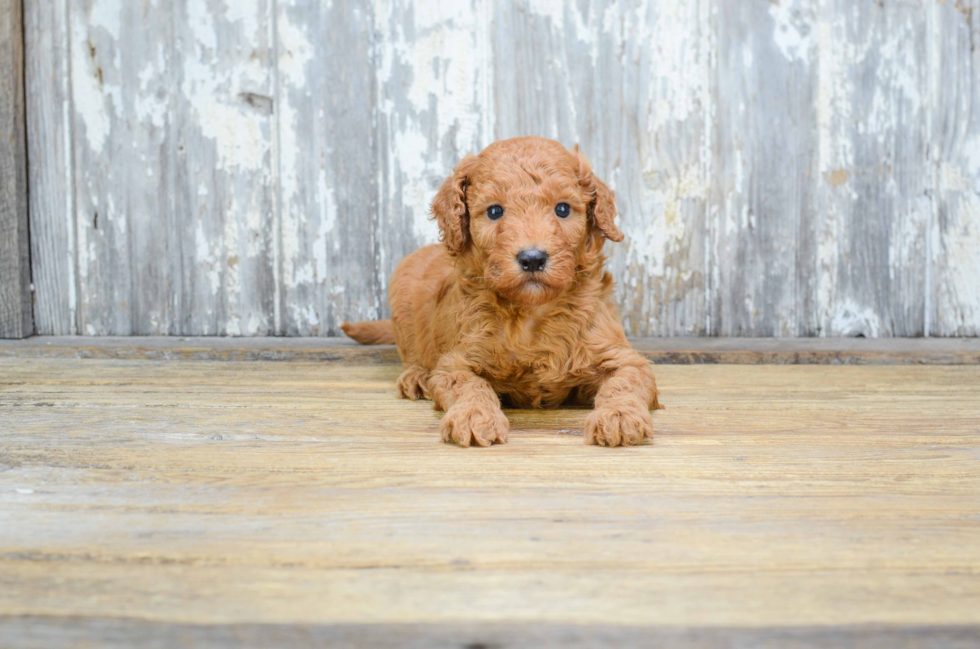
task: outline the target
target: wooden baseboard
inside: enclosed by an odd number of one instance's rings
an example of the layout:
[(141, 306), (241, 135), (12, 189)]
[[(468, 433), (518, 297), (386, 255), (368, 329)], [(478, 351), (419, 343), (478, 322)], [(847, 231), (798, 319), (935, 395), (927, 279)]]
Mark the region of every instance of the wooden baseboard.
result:
[[(956, 365), (980, 364), (980, 338), (901, 338), (879, 339), (845, 338), (772, 339), (754, 338), (643, 338), (632, 340), (634, 347), (655, 363), (666, 364), (834, 364), (907, 365), (911, 364)], [(298, 361), (364, 363), (399, 363), (400, 359), (394, 346), (361, 346), (346, 338), (88, 337), (51, 337), (41, 336), (17, 341), (0, 341), (0, 357), (31, 357), (166, 360), (267, 361)]]

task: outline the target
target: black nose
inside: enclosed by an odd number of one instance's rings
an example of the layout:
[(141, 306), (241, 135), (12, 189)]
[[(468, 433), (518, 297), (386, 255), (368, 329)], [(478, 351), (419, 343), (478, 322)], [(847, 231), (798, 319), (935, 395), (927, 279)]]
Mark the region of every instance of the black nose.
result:
[(535, 248), (521, 250), (517, 255), (517, 260), (524, 271), (534, 272), (543, 270), (548, 259), (548, 253)]

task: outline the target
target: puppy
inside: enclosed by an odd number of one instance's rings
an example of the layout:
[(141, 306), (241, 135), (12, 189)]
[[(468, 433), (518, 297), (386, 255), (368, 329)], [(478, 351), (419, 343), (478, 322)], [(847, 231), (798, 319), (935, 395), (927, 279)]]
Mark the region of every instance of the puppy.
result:
[(442, 440), (464, 446), (506, 443), (509, 427), (500, 403), (522, 408), (553, 408), (565, 403), (595, 405), (584, 426), (585, 443), (607, 446), (634, 445), (653, 435), (651, 410), (659, 407), (652, 365), (629, 346), (612, 300), (613, 280), (603, 268), (605, 239), (620, 242), (624, 237), (613, 222), (616, 213), (614, 193), (593, 174), (586, 158), (556, 142), (535, 136), (495, 142), (478, 155), (465, 157), (441, 187), (432, 203), (432, 217), (438, 221), (442, 243), (423, 247), (402, 260), (390, 282), (391, 321), (346, 323), (341, 328), (352, 338), (368, 345), (395, 342), (406, 369), (397, 382), (399, 396), (414, 400), (428, 397), (443, 414), (440, 425)]

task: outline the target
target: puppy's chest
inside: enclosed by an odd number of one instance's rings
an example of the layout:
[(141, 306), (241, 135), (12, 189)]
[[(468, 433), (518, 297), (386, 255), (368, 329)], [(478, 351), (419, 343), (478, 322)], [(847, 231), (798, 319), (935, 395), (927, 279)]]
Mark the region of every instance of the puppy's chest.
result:
[(515, 405), (527, 407), (556, 406), (563, 402), (576, 387), (590, 381), (595, 373), (589, 352), (578, 335), (571, 328), (542, 326), (538, 323), (533, 323), (522, 330), (506, 331), (494, 341), (494, 365), (486, 368), (487, 377), (497, 392), (508, 396)]

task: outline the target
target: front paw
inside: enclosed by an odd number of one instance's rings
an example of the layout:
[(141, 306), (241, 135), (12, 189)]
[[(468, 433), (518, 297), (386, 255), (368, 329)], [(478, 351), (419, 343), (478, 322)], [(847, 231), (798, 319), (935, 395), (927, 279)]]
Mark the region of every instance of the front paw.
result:
[(428, 376), (428, 372), (424, 367), (417, 365), (412, 365), (402, 373), (397, 382), (397, 391), (399, 397), (409, 399), (414, 401), (421, 399), (428, 398), (427, 390)]
[(465, 448), (472, 445), (487, 446), (496, 443), (501, 444), (506, 443), (509, 429), (509, 424), (504, 414), (499, 408), (482, 405), (474, 405), (461, 402), (450, 407), (443, 417), (440, 423), (440, 430), (443, 441), (455, 443)]
[(589, 415), (585, 425), (584, 436), (586, 444), (594, 444), (602, 446), (629, 446), (641, 443), (644, 439), (653, 437), (653, 425), (649, 410), (635, 403), (619, 405), (604, 405), (597, 408)]

